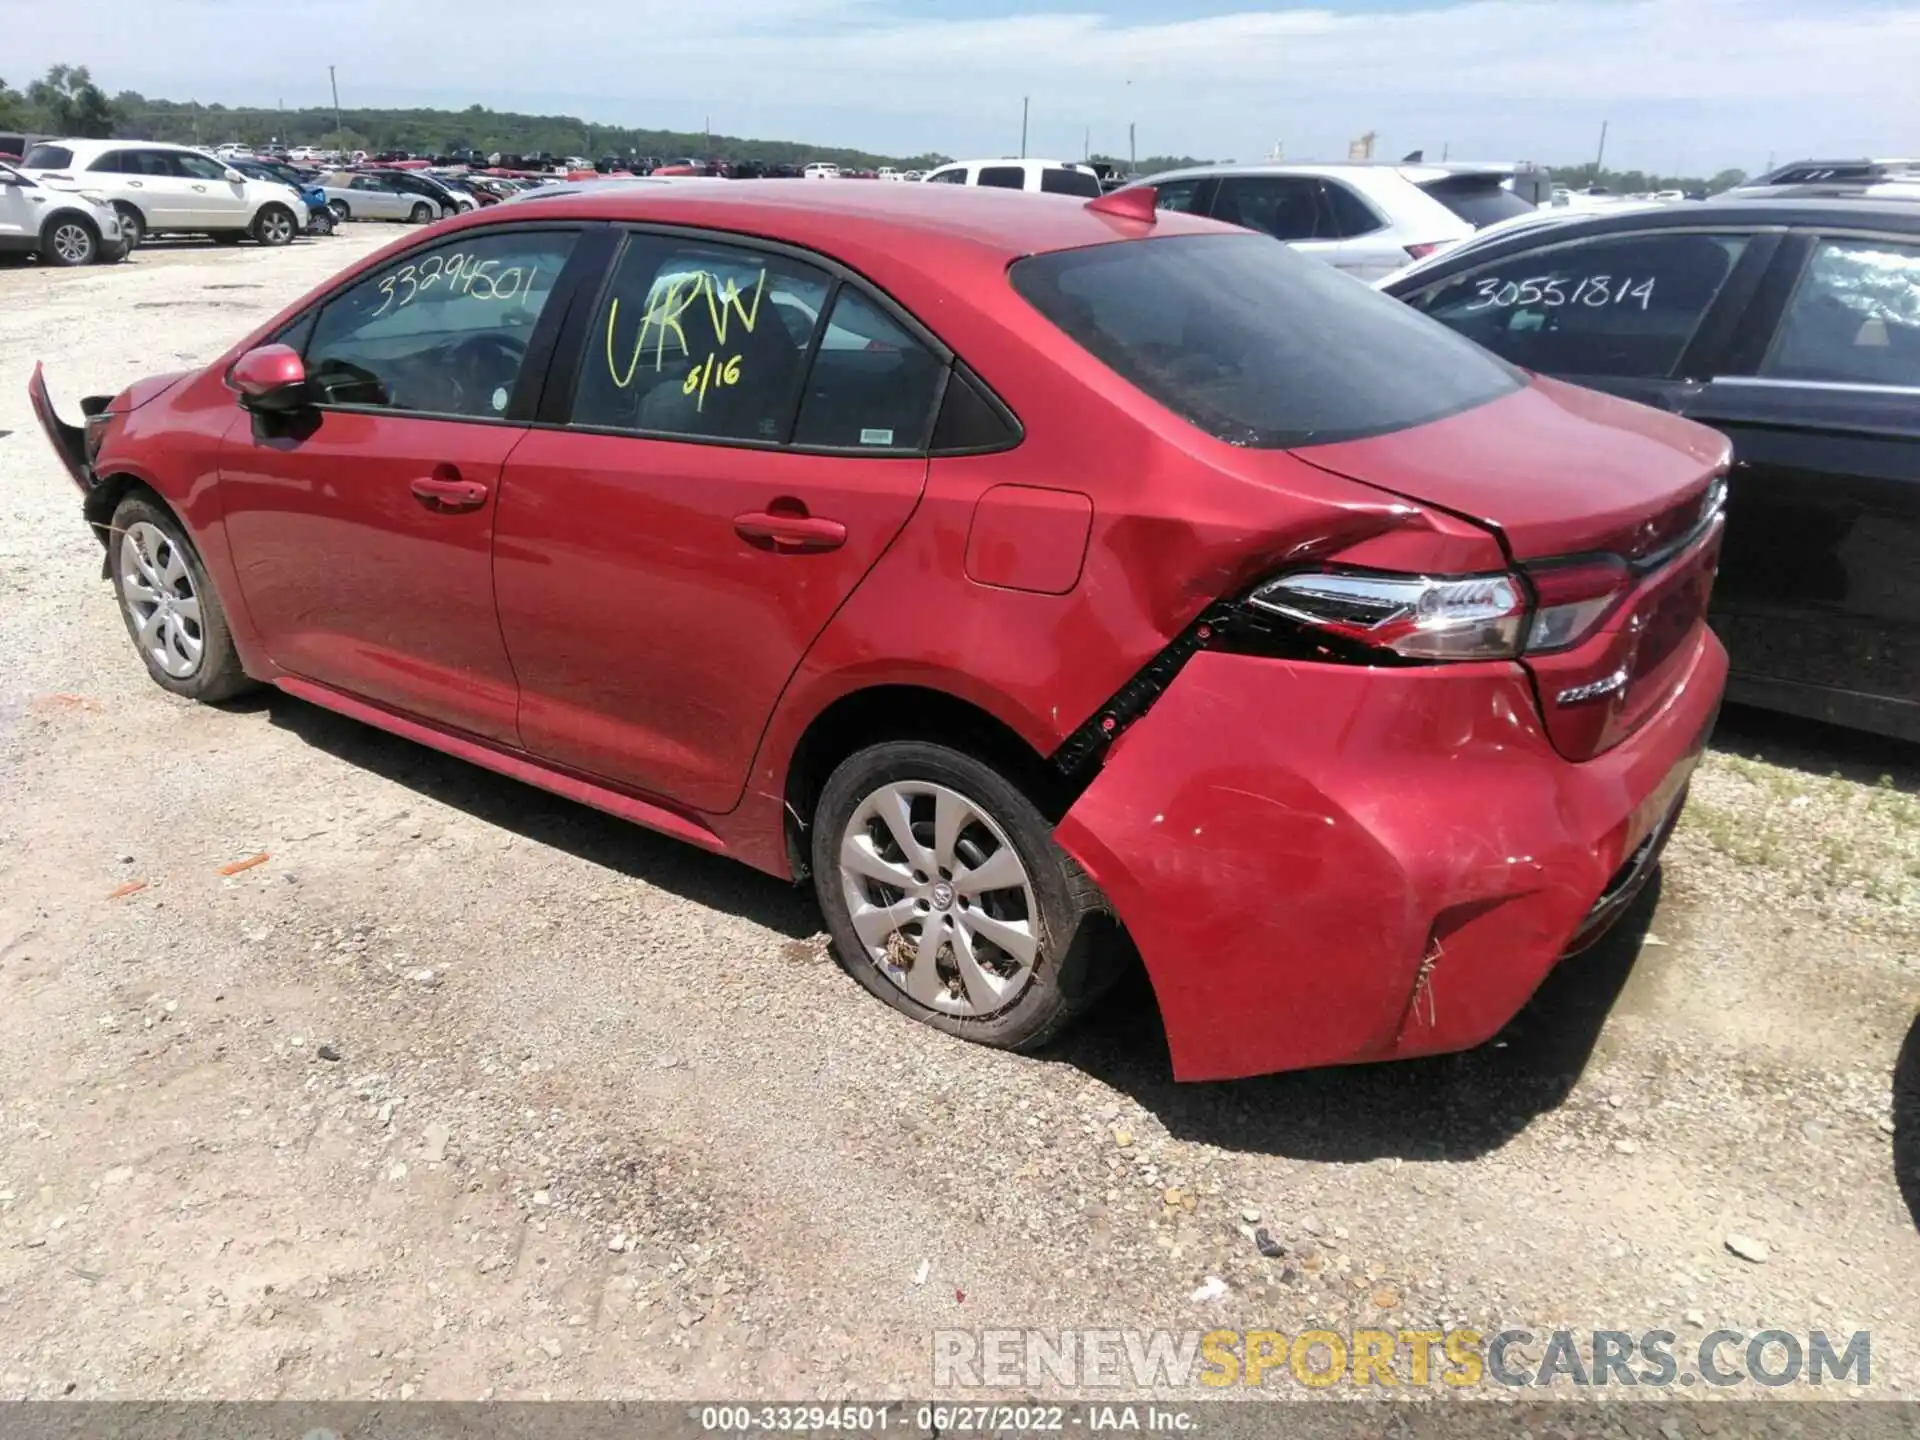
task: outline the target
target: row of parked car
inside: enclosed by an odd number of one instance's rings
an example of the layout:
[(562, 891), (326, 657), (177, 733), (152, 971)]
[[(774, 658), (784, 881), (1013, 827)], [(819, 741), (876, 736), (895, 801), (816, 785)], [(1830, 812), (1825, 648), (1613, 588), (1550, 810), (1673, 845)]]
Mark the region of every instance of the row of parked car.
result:
[(69, 266), (120, 260), (151, 235), (204, 234), (221, 243), (287, 244), (300, 234), (324, 235), (351, 219), (422, 224), (507, 198), (533, 181), (387, 167), (317, 170), (253, 154), (220, 158), (194, 147), (146, 141), (62, 139), (32, 143), (16, 163), (0, 162), (0, 251), (36, 255), (45, 264)]

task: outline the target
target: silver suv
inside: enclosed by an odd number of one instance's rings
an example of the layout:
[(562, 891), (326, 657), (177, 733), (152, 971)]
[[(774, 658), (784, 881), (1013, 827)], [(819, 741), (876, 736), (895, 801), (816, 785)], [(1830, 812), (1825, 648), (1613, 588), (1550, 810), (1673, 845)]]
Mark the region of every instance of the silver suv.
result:
[(1337, 164), (1214, 165), (1166, 172), (1135, 183), (1155, 186), (1159, 207), (1201, 214), (1267, 233), (1362, 279), (1375, 280), (1460, 242), (1484, 226), (1533, 211), (1535, 206), (1508, 187), (1519, 167), (1508, 165), (1353, 162)]

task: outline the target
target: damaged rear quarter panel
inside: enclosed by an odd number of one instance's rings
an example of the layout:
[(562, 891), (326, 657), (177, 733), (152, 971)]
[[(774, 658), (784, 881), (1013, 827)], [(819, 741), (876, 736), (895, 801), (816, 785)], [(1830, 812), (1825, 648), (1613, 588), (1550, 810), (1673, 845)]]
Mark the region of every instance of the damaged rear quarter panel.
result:
[[(1569, 791), (1558, 782), (1567, 769), (1543, 736), (1524, 674), (1508, 662), (1389, 670), (1201, 653), (1123, 739), (1055, 831), (1058, 840), (1104, 889), (1141, 952), (1157, 996), (1179, 1080), (1224, 1078), (1471, 1045), (1488, 1038), (1532, 992), (1603, 885), (1612, 863), (1595, 842), (1633, 808), (1624, 788), (1601, 778), (1590, 792)], [(1436, 920), (1499, 935), (1459, 968), (1436, 962), (1420, 994), (1440, 1024), (1410, 1014)]]

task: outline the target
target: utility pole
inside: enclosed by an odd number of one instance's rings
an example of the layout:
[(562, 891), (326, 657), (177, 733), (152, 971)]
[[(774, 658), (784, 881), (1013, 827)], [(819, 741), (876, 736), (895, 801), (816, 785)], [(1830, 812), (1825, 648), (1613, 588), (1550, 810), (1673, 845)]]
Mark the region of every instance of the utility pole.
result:
[(344, 148), (344, 128), (342, 123), (334, 65), (329, 64), (328, 69), (336, 122), (335, 143), (335, 148)]
[(1023, 97), (1023, 109), (1019, 157), (1025, 159), (1027, 151), (1029, 107), (1030, 97)]
[(1083, 131), (1083, 161), (1090, 161), (1090, 126)]
[(1137, 158), (1135, 138), (1135, 123), (1130, 121), (1129, 126), (1129, 175), (1137, 174)]
[(1598, 151), (1595, 164), (1595, 182), (1598, 183), (1599, 173), (1603, 167), (1604, 156), (1609, 122), (1603, 120), (1600, 134)]

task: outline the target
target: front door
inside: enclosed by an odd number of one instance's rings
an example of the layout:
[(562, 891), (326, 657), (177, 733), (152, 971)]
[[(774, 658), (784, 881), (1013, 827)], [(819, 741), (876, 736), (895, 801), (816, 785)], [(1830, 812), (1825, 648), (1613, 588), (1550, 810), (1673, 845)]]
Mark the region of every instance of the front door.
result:
[(302, 345), (317, 408), (278, 422), (240, 416), (223, 450), (220, 488), (243, 597), (273, 661), (289, 671), (393, 708), (505, 743), (515, 742), (517, 693), (494, 606), (491, 569), (502, 466), (523, 435), (544, 366), (522, 363), (539, 345), (539, 321), (576, 238), (570, 230), (515, 227), (412, 251), (356, 282), (297, 323), (286, 342)]
[(573, 393), (557, 397), (566, 428), (535, 429), (508, 460), (496, 540), (496, 587), (503, 629), (521, 688), (520, 730), (524, 747), (549, 759), (699, 810), (723, 812), (738, 802), (756, 745), (780, 694), (813, 640), (905, 523), (925, 483), (925, 444), (945, 364), (869, 295), (808, 264), (744, 247), (649, 235), (631, 236), (585, 334)]
[(5, 166), (0, 166), (0, 250), (16, 250), (37, 244), (41, 219), (47, 212), (47, 192)]
[(1704, 387), (1683, 413), (1729, 434), (1735, 445), (1726, 542), (1715, 598), (1715, 617), (1737, 672), (1731, 693), (1812, 716), (1920, 733), (1920, 396), (1920, 245), (1905, 241), (1832, 237), (1813, 243), (1776, 329), (1748, 374), (1724, 375)]
[(179, 154), (174, 156), (186, 180), (185, 199), (193, 226), (213, 230), (245, 229), (251, 217), (245, 180), (228, 179), (229, 168), (221, 162), (204, 156)]

